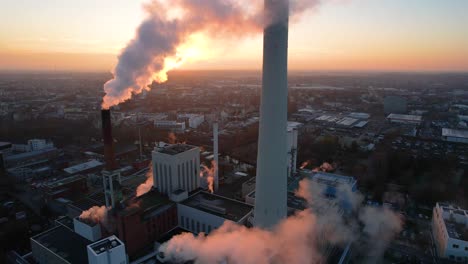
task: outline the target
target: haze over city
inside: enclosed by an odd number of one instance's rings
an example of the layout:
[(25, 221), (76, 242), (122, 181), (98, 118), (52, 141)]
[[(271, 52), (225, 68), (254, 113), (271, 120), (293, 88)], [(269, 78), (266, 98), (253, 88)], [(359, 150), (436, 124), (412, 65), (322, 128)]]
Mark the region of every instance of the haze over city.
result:
[[(438, 1), (434, 0), (395, 1), (385, 0), (334, 0), (321, 2), (318, 6), (310, 10), (290, 25), (290, 70), (310, 70), (433, 71), (466, 71), (468, 67), (468, 35), (464, 26), (468, 23), (465, 13), (468, 8), (468, 2), (461, 0)], [(0, 70), (51, 70), (110, 71), (116, 62), (116, 56), (134, 36), (136, 27), (146, 17), (141, 5), (146, 1), (55, 1), (51, 0), (41, 1), (28, 0), (16, 1), (7, 0), (2, 4), (0, 32)], [(203, 39), (199, 54), (193, 61), (189, 61), (180, 69), (203, 70), (219, 69), (256, 70), (261, 69), (261, 34), (245, 38), (226, 41)], [(249, 1), (239, 1), (243, 6), (248, 6)]]
[(468, 35), (466, 31), (468, 2), (460, 0), (437, 1), (433, 0), (229, 0), (59, 1), (8, 0), (1, 4), (0, 48), (0, 263), (47, 264), (160, 264), (321, 264), (468, 263)]

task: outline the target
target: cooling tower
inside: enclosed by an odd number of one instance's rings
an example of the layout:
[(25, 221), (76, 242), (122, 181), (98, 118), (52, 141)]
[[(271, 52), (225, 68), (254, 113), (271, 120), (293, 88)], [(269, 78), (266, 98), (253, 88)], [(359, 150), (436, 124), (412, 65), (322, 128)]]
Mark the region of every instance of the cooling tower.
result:
[(260, 110), (259, 139), (258, 146), (254, 225), (261, 227), (271, 228), (287, 216), (287, 115), (287, 96), (288, 92), (287, 83), (288, 20), (289, 14), (289, 0), (265, 0), (266, 25), (264, 31), (263, 64), (262, 91)]

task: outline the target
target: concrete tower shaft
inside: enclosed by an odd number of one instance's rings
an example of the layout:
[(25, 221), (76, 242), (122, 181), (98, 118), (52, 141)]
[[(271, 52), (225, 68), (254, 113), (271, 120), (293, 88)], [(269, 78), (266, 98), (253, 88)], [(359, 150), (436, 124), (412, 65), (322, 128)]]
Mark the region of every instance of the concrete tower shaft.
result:
[(264, 31), (262, 96), (261, 97), (259, 134), (255, 204), (255, 216), (254, 221), (256, 226), (267, 228), (271, 228), (287, 216), (287, 108), (287, 102), (288, 88), (287, 84), (288, 32), (289, 0), (265, 0), (265, 19), (266, 23)]

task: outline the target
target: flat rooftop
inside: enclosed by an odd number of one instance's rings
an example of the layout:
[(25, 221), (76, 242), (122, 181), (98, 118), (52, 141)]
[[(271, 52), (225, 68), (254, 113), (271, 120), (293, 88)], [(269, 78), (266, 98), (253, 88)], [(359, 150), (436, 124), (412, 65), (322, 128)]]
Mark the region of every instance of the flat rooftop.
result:
[(248, 204), (233, 200), (220, 196), (206, 192), (200, 191), (187, 199), (180, 204), (182, 204), (196, 209), (202, 211), (236, 222), (240, 221), (243, 218), (253, 210), (253, 206)]
[(5, 161), (13, 161), (30, 158), (33, 157), (51, 152), (57, 151), (58, 150), (54, 147), (53, 147), (51, 148), (50, 148), (38, 150), (12, 155), (5, 157)]
[(69, 183), (84, 179), (86, 179), (86, 176), (80, 175), (75, 175), (77, 176), (73, 176), (58, 180), (50, 183), (46, 183), (45, 186), (45, 187), (52, 188), (61, 187), (59, 186), (65, 185)]
[(155, 190), (152, 190), (139, 197), (134, 198), (129, 200), (127, 200), (125, 208), (118, 212), (122, 215), (129, 215), (138, 212), (153, 211), (162, 208), (168, 208), (165, 206), (172, 206), (174, 203), (164, 196)]
[(468, 130), (453, 129), (447, 128), (443, 128), (442, 131), (442, 136), (447, 137), (452, 137), (468, 139)]
[(313, 175), (312, 180), (318, 183), (324, 184), (332, 186), (338, 186), (336, 185), (346, 184), (352, 186), (356, 183), (356, 179), (352, 177), (348, 176), (344, 176), (330, 173), (322, 172), (318, 172), (314, 174)]
[(70, 174), (73, 174), (81, 172), (87, 170), (97, 168), (104, 165), (105, 164), (97, 160), (92, 160), (90, 161), (73, 166), (69, 167), (64, 169), (64, 171)]
[(98, 241), (88, 246), (94, 251), (94, 253), (98, 255), (102, 253), (106, 252), (109, 250), (119, 246), (122, 245), (122, 242), (117, 239), (117, 237), (113, 236), (111, 236)]
[(191, 145), (183, 144), (173, 144), (175, 145), (170, 145), (162, 148), (157, 151), (168, 155), (175, 155), (188, 151), (197, 147)]
[(81, 236), (77, 234), (65, 226), (60, 225), (55, 227), (33, 237), (30, 239), (35, 241), (43, 247), (71, 263), (88, 263), (87, 252), (87, 245), (91, 244), (92, 242)]
[(391, 113), (393, 114), (389, 114), (387, 118), (390, 119), (396, 119), (405, 121), (420, 122), (422, 121), (422, 116), (416, 115), (409, 115), (399, 114), (395, 114)]

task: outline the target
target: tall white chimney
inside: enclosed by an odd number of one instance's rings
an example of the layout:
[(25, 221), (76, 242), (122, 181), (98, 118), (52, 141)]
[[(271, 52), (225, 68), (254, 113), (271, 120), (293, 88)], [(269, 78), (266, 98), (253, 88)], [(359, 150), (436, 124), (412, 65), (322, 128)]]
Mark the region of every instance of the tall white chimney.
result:
[(213, 152), (215, 165), (214, 172), (214, 190), (215, 192), (218, 191), (219, 183), (219, 167), (218, 148), (218, 123), (216, 122), (214, 123), (213, 124)]
[(271, 228), (287, 216), (287, 118), (287, 96), (288, 92), (287, 77), (288, 29), (289, 5), (289, 0), (264, 0), (266, 22), (264, 33), (263, 68), (263, 80), (260, 113), (259, 136), (258, 150), (254, 224), (260, 227)]

